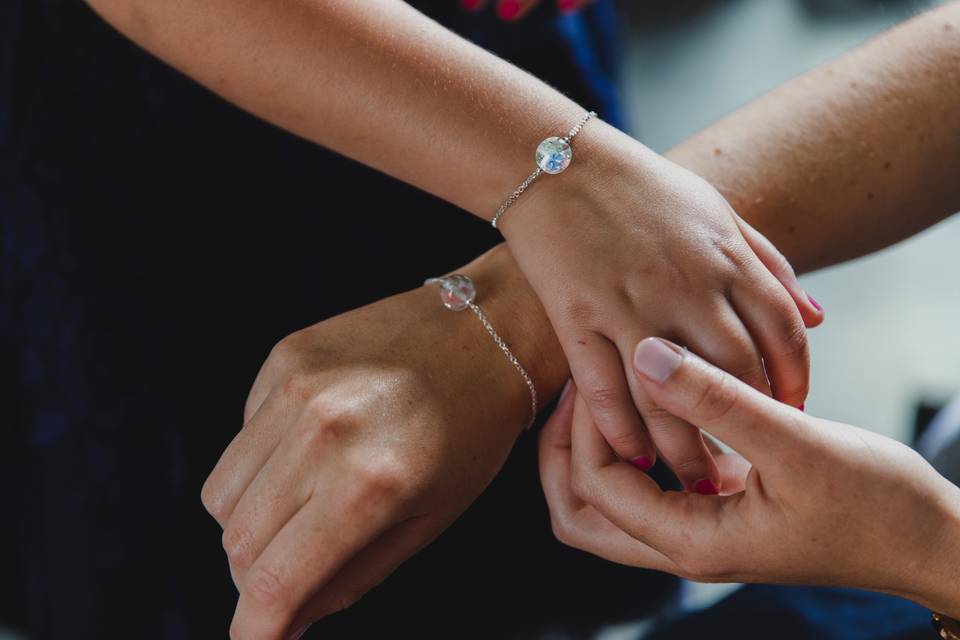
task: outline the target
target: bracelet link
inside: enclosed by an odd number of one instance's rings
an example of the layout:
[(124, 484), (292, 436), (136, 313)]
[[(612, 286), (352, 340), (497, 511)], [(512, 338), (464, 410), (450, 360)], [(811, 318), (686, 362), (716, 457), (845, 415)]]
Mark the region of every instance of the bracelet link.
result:
[(536, 150), (535, 159), (537, 167), (513, 192), (498, 208), (491, 221), (491, 225), (496, 229), (501, 218), (509, 207), (513, 205), (530, 185), (534, 183), (543, 173), (554, 174), (562, 173), (571, 163), (573, 154), (571, 145), (571, 141), (583, 128), (589, 120), (597, 116), (596, 112), (590, 111), (580, 118), (564, 137), (548, 137), (539, 144)]
[(538, 396), (534, 382), (519, 360), (496, 330), (480, 307), (475, 303), (476, 291), (474, 283), (468, 276), (461, 274), (454, 274), (449, 276), (428, 278), (424, 285), (440, 284), (440, 294), (442, 302), (446, 308), (457, 311), (469, 309), (476, 315), (480, 322), (510, 363), (522, 378), (530, 393), (531, 405), (531, 418), (526, 428), (529, 429), (535, 421), (538, 411)]

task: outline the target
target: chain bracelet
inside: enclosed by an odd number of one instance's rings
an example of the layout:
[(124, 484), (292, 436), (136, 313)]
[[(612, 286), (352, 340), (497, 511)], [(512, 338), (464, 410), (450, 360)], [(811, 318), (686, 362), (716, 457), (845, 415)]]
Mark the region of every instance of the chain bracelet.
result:
[(487, 332), (523, 380), (529, 391), (530, 396), (531, 416), (527, 429), (533, 425), (538, 412), (538, 396), (534, 382), (519, 360), (496, 330), (480, 307), (475, 301), (476, 291), (473, 281), (467, 276), (460, 274), (454, 274), (449, 276), (432, 278), (425, 281), (425, 285), (438, 283), (441, 287), (440, 292), (442, 302), (448, 309), (457, 310), (470, 309), (477, 317)]
[(502, 216), (543, 173), (555, 174), (560, 173), (568, 167), (572, 159), (571, 141), (580, 132), (590, 119), (597, 116), (596, 112), (590, 111), (582, 116), (564, 137), (550, 137), (544, 140), (538, 145), (535, 156), (537, 167), (500, 205), (491, 221), (491, 225), (496, 229)]

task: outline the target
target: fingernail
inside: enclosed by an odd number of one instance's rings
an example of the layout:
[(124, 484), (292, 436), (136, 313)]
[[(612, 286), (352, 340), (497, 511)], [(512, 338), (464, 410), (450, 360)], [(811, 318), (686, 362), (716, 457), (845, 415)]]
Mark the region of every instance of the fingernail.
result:
[(477, 9), (480, 4), (482, 0), (460, 0), (462, 8), (468, 11), (473, 11)]
[(569, 392), (571, 385), (572, 380), (568, 380), (564, 386), (558, 400), (558, 404), (563, 402), (563, 401)]
[(576, 10), (576, 0), (557, 0), (557, 4), (558, 8), (561, 13), (570, 13)]
[(653, 465), (653, 464), (650, 458), (646, 456), (639, 456), (630, 460), (630, 463), (634, 466), (645, 472), (649, 470)]
[(800, 411), (805, 412), (805, 403), (803, 403), (797, 407)]
[(299, 640), (306, 632), (310, 626), (309, 624), (300, 629), (300, 630), (292, 634), (288, 638), (288, 640)]
[(818, 303), (816, 299), (812, 297), (809, 293), (806, 293), (807, 297), (810, 303), (819, 311), (823, 311), (823, 310), (822, 306)]
[(499, 3), (497, 11), (499, 17), (503, 20), (512, 20), (519, 13), (520, 5), (517, 0), (504, 0)]
[(704, 495), (718, 495), (719, 490), (715, 483), (710, 478), (705, 478), (697, 481), (694, 485), (694, 489), (696, 493)]
[(662, 383), (678, 368), (682, 361), (682, 355), (664, 340), (651, 337), (643, 340), (637, 345), (634, 355), (634, 365), (638, 372), (656, 382)]

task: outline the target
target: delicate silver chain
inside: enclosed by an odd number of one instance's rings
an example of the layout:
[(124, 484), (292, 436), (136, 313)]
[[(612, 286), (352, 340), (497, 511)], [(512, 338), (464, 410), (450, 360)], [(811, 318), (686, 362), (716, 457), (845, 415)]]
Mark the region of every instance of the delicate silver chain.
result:
[(473, 302), (467, 302), (468, 305), (471, 310), (478, 318), (488, 333), (510, 362), (522, 378), (529, 390), (531, 399), (531, 418), (526, 428), (529, 429), (533, 424), (536, 418), (538, 410), (538, 395), (533, 381), (525, 369), (510, 348), (494, 328), (479, 306)]
[[(538, 166), (510, 195), (498, 208), (497, 211), (491, 221), (492, 227), (497, 228), (499, 221), (508, 208), (514, 204), (530, 185), (534, 183), (543, 173), (542, 169)], [(582, 116), (577, 122), (562, 139), (568, 143), (579, 133), (590, 119), (597, 116), (596, 112), (590, 111)]]

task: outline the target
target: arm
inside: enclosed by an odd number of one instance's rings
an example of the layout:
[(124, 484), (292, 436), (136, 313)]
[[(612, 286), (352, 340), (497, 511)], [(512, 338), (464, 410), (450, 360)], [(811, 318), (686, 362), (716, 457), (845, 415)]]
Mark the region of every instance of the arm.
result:
[(899, 442), (855, 427), (814, 418), (759, 394), (736, 379), (664, 339), (649, 338), (638, 344), (633, 361), (645, 387), (664, 409), (681, 415), (739, 451), (720, 457), (731, 492), (720, 497), (663, 491), (648, 477), (619, 462), (599, 435), (574, 393), (569, 393), (543, 432), (540, 445), (541, 475), (556, 534), (566, 543), (617, 562), (665, 571), (700, 581), (835, 585), (871, 589), (907, 598), (960, 620), (960, 489), (941, 476), (914, 451)]
[[(714, 486), (719, 479), (698, 430), (658, 414), (628, 371), (629, 346), (645, 335), (670, 332), (726, 369), (738, 372), (760, 389), (796, 406), (803, 403), (808, 389), (808, 353), (804, 323), (817, 324), (823, 316), (804, 296), (791, 296), (758, 258), (728, 203), (706, 182), (601, 121), (590, 122), (575, 142), (577, 158), (564, 175), (544, 177), (509, 210), (500, 226), (521, 269), (543, 304), (572, 370), (607, 436), (621, 456), (647, 468), (666, 448), (677, 452), (672, 464), (687, 486)], [(586, 111), (552, 88), (446, 30), (400, 0), (269, 2), (265, 0), (206, 0), (199, 2), (132, 0), (89, 0), (92, 6), (129, 37), (220, 95), (270, 122), (437, 195), (486, 220), (531, 171), (534, 148), (545, 137), (565, 133)], [(674, 440), (668, 447), (653, 445), (659, 434)]]
[(799, 271), (809, 271), (873, 252), (912, 235), (960, 209), (960, 11), (960, 3), (952, 2), (900, 25), (862, 47), (793, 80), (739, 110), (673, 149), (667, 156), (705, 177), (720, 190), (736, 210), (776, 244)]

